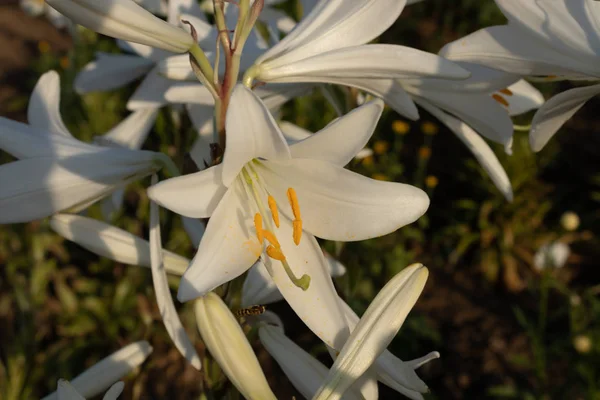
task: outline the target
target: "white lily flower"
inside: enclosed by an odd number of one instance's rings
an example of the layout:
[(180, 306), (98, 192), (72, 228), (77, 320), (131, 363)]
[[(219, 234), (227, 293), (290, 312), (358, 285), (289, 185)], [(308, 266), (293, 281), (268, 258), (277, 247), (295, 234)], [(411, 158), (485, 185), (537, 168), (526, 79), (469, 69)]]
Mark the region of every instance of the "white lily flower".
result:
[[(284, 298), (269, 274), (263, 262), (259, 260), (251, 267), (247, 275), (242, 288), (241, 303), (242, 307), (247, 307), (259, 304), (264, 305), (276, 302), (284, 299)], [(346, 272), (346, 268), (338, 261), (328, 254), (324, 252), (325, 257), (329, 273), (332, 277), (338, 277), (343, 276)]]
[(195, 42), (190, 34), (184, 30), (174, 26), (156, 17), (142, 7), (130, 0), (47, 0), (48, 4), (77, 23), (97, 32), (120, 39), (142, 44), (177, 53), (184, 53), (194, 46)]
[(550, 242), (542, 245), (537, 251), (534, 256), (534, 266), (536, 270), (541, 271), (545, 269), (550, 269), (555, 268), (560, 269), (565, 265), (570, 254), (571, 253), (570, 248), (567, 244), (560, 242)]
[[(93, 397), (110, 388), (109, 392), (112, 397), (107, 398), (116, 398), (122, 389), (122, 385), (114, 383), (128, 374), (143, 363), (152, 351), (152, 348), (147, 341), (140, 341), (131, 344), (103, 359), (73, 379), (70, 384), (60, 379), (58, 387), (58, 392), (53, 392), (41, 400), (48, 400), (77, 399), (85, 397)], [(73, 393), (77, 394), (81, 397), (68, 397), (69, 395), (74, 396)]]
[[(281, 325), (275, 326), (273, 324), (261, 323), (258, 331), (261, 342), (265, 348), (276, 361), (295, 388), (307, 399), (312, 398), (328, 375), (328, 368), (304, 350), (285, 335)], [(351, 400), (355, 399), (360, 400), (364, 398), (361, 393), (351, 389), (344, 394), (344, 399)]]
[(251, 400), (263, 400), (276, 399), (269, 386), (254, 352), (243, 331), (238, 321), (218, 295), (211, 292), (196, 300), (195, 305), (196, 318), (199, 331), (208, 350), (232, 383), (245, 398)]
[[(45, 217), (60, 211), (71, 209), (80, 210), (131, 182), (153, 173), (170, 161), (163, 154), (137, 150), (133, 151), (125, 148), (105, 147), (83, 143), (74, 138), (66, 128), (59, 114), (59, 86), (58, 75), (52, 71), (41, 77), (31, 97), (28, 113), (30, 126), (6, 119), (0, 119), (0, 148), (21, 160), (0, 166), (0, 177), (3, 183), (0, 189), (0, 223), (25, 222)], [(135, 130), (133, 137), (139, 133)]]
[[(158, 307), (166, 329), (170, 337), (180, 352), (190, 363), (195, 369), (200, 370), (202, 365), (200, 359), (179, 318), (172, 299), (167, 278), (165, 266), (163, 259), (162, 242), (160, 228), (158, 205), (151, 201), (150, 208), (150, 252), (152, 276)], [(155, 174), (152, 179), (154, 185), (158, 180)]]
[[(67, 380), (59, 379), (57, 386), (57, 396), (58, 400), (86, 400)], [(110, 387), (103, 397), (103, 400), (115, 400), (119, 397), (122, 392), (124, 388), (124, 382), (117, 382)]]
[[(149, 242), (131, 233), (101, 221), (83, 216), (71, 214), (55, 214), (50, 221), (50, 227), (57, 233), (66, 239), (76, 243), (99, 256), (108, 258), (114, 261), (126, 264), (146, 267), (150, 268), (151, 264), (150, 255), (150, 246)], [(168, 272), (178, 276), (182, 276), (189, 264), (189, 259), (163, 249), (163, 260), (165, 268)]]
[(375, 298), (352, 332), (350, 336), (330, 370), (327, 378), (313, 398), (314, 400), (329, 399), (327, 400), (340, 399), (348, 388), (374, 363), (379, 356), (388, 346), (399, 330), (408, 314), (416, 302), (424, 287), (428, 276), (428, 269), (419, 264), (415, 264), (406, 268), (389, 281)]
[(368, 179), (343, 168), (365, 144), (372, 134), (384, 105), (379, 101), (371, 102), (338, 120), (310, 138), (289, 147), (265, 105), (247, 88), (238, 85), (233, 93), (226, 120), (227, 144), (223, 163), (200, 172), (165, 181), (149, 189), (149, 196), (164, 207), (185, 216), (199, 218), (211, 217), (198, 251), (180, 284), (179, 300), (186, 301), (202, 295), (245, 272), (260, 257), (282, 294), (300, 317), (324, 342), (335, 348), (348, 332), (322, 252), (313, 235), (332, 240), (349, 241), (362, 240), (387, 234), (419, 218), (429, 206), (429, 200), (424, 192), (412, 186)]
[[(299, 23), (293, 31), (258, 58), (255, 65), (246, 72), (245, 80), (247, 83), (255, 79), (265, 82), (310, 82), (331, 83), (356, 87), (381, 97), (390, 102), (403, 102), (403, 94), (401, 90), (393, 90), (381, 86), (381, 79), (431, 76), (456, 79), (463, 79), (469, 76), (468, 71), (438, 56), (406, 47), (382, 44), (365, 44), (380, 35), (397, 19), (405, 5), (406, 0), (371, 0), (360, 2), (354, 2), (346, 0), (322, 0)], [(378, 21), (372, 25), (364, 21)]]
[(19, 0), (19, 4), (22, 10), (26, 12), (27, 14), (35, 17), (45, 15), (48, 20), (57, 28), (62, 28), (69, 27), (70, 23), (69, 19), (51, 7), (46, 4), (45, 0)]
[[(167, 4), (167, 0), (133, 0), (145, 9), (154, 14), (163, 16), (167, 14), (168, 7)], [(178, 2), (176, 0), (168, 2)]]
[[(528, 1), (496, 0), (497, 4), (509, 21), (508, 25), (489, 27), (473, 33), (446, 46), (443, 50), (443, 54), (450, 59), (474, 62), (505, 71), (522, 75), (546, 76), (565, 79), (598, 81), (600, 77), (600, 28), (597, 23), (600, 17), (600, 4), (593, 0), (558, 0)], [(535, 115), (530, 133), (530, 145), (535, 152), (541, 150), (562, 125), (590, 99), (600, 93), (600, 84), (568, 90), (550, 99)]]

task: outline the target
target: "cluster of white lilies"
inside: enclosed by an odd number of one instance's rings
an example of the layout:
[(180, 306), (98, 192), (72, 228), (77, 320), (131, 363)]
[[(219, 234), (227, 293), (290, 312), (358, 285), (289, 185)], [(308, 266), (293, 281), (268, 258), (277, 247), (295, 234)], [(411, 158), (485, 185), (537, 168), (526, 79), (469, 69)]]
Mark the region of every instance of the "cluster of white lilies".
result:
[[(89, 143), (80, 142), (68, 131), (59, 113), (60, 85), (58, 74), (51, 71), (41, 77), (30, 99), (27, 125), (0, 118), (0, 148), (19, 160), (0, 166), (0, 223), (22, 223), (50, 216), (53, 230), (95, 253), (123, 263), (151, 267), (157, 302), (167, 331), (183, 356), (198, 370), (203, 365), (176, 312), (167, 281), (167, 273), (181, 276), (178, 301), (194, 301), (198, 328), (206, 347), (238, 390), (248, 399), (275, 399), (237, 317), (213, 290), (246, 273), (240, 301), (248, 309), (246, 322), (258, 332), (259, 339), (303, 397), (316, 399), (377, 398), (378, 380), (411, 399), (422, 399), (427, 387), (414, 370), (439, 355), (435, 352), (406, 363), (386, 350), (423, 289), (429, 271), (420, 264), (410, 265), (387, 283), (361, 318), (338, 296), (331, 278), (344, 273), (344, 268), (321, 250), (315, 237), (337, 241), (357, 241), (385, 235), (415, 221), (426, 212), (430, 201), (422, 190), (405, 184), (372, 180), (343, 168), (367, 145), (386, 104), (408, 119), (419, 119), (417, 104), (439, 119), (466, 144), (507, 199), (513, 198), (509, 178), (484, 138), (501, 144), (510, 153), (513, 131), (512, 116), (538, 108), (530, 132), (531, 147), (538, 152), (554, 134), (588, 99), (600, 92), (600, 85), (583, 86), (564, 92), (544, 104), (543, 96), (522, 76), (546, 80), (594, 81), (600, 78), (600, 3), (592, 0), (495, 0), (510, 22), (506, 25), (487, 28), (445, 46), (437, 55), (398, 45), (371, 43), (397, 20), (407, 0), (302, 0), (304, 16), (298, 23), (274, 6), (282, 0), (197, 1), (193, 0), (47, 0), (56, 15), (116, 39), (124, 54), (101, 54), (78, 74), (74, 87), (81, 93), (114, 89), (144, 77), (127, 104), (131, 115), (111, 131)], [(368, 93), (372, 99), (312, 135), (276, 118), (280, 105), (325, 84), (343, 85)], [(144, 361), (152, 349), (145, 341), (127, 346), (69, 382), (61, 380), (51, 398), (78, 399), (107, 391), (104, 399), (116, 398), (124, 388), (121, 382), (109, 387)], [(182, 104), (199, 134), (190, 152), (200, 172), (180, 176), (177, 166), (164, 154), (141, 150), (161, 106)], [(149, 241), (79, 213), (99, 201), (107, 220), (120, 206), (126, 184), (152, 175)], [(281, 319), (271, 312), (252, 313), (252, 306), (264, 305), (284, 298), (307, 326), (326, 344), (335, 361), (329, 369), (286, 337)], [(181, 215), (187, 232), (199, 250), (192, 261), (162, 249), (158, 206)], [(173, 178), (158, 182), (158, 171), (164, 170)], [(212, 13), (213, 26), (207, 22), (206, 13)]]

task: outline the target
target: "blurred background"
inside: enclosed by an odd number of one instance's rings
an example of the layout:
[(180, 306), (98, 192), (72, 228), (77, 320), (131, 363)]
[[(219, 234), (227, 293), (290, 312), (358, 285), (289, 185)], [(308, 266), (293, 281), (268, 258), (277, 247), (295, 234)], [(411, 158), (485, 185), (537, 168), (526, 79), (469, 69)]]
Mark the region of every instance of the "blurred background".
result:
[[(418, 370), (431, 389), (428, 399), (600, 399), (600, 281), (599, 260), (600, 136), (599, 101), (593, 99), (563, 128), (543, 151), (534, 155), (529, 148), (527, 132), (515, 132), (514, 154), (508, 157), (500, 146), (494, 147), (513, 184), (515, 200), (507, 203), (469, 152), (457, 138), (422, 109), (420, 122), (409, 122), (387, 109), (370, 144), (374, 155), (352, 163), (349, 167), (372, 178), (413, 184), (429, 192), (432, 202), (428, 213), (416, 223), (385, 237), (341, 246), (324, 241), (323, 246), (349, 269), (346, 275), (334, 281), (340, 293), (360, 315), (383, 285), (395, 274), (414, 261), (430, 267), (430, 277), (424, 292), (389, 350), (406, 361), (437, 349), (443, 356)], [(123, 265), (98, 257), (53, 233), (46, 220), (0, 227), (0, 398), (7, 400), (37, 398), (55, 390), (58, 377), (70, 379), (106, 355), (131, 342), (147, 339), (155, 350), (141, 369), (126, 380), (125, 399), (177, 398), (236, 399), (238, 395), (203, 348), (195, 324), (191, 305), (178, 304), (183, 322), (205, 360), (202, 373), (187, 365), (170, 341), (159, 317), (149, 269)], [(85, 141), (109, 130), (128, 114), (124, 105), (137, 84), (121, 90), (78, 96), (71, 87), (76, 74), (98, 51), (119, 52), (113, 40), (82, 29), (76, 44), (66, 30), (57, 29), (43, 16), (33, 17), (23, 13), (17, 1), (0, 0), (0, 116), (25, 121), (29, 96), (39, 76), (52, 68), (60, 73), (63, 86), (60, 110), (73, 135)], [(492, 0), (431, 0), (407, 7), (398, 21), (380, 40), (436, 52), (445, 44), (485, 26), (505, 23)], [(180, 121), (165, 107), (144, 148), (166, 152), (181, 166), (186, 164), (195, 133), (186, 115)], [(283, 117), (315, 132), (337, 116), (318, 91), (284, 106)], [(150, 183), (148, 179), (127, 188), (124, 208), (114, 223), (131, 232), (147, 238), (148, 199), (143, 189)], [(330, 363), (326, 349), (283, 302), (269, 307), (284, 319), (287, 334), (325, 363)], [(273, 390), (282, 399), (301, 398), (250, 331), (250, 337)], [(178, 219), (165, 212), (162, 219), (164, 247), (190, 258), (195, 252)], [(536, 84), (547, 96), (571, 84)], [(381, 385), (381, 399), (395, 399), (401, 396)], [(101, 219), (100, 207), (93, 206), (87, 215)], [(527, 126), (531, 113), (514, 122)], [(0, 152), (0, 164), (11, 160), (7, 154)], [(297, 5), (293, 1), (281, 7), (294, 11)], [(557, 251), (567, 257), (544, 257)]]

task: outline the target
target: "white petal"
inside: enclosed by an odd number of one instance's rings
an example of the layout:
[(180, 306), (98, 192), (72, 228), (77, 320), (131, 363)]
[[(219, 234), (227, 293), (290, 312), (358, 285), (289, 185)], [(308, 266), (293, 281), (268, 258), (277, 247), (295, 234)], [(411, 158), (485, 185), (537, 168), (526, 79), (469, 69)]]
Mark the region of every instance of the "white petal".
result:
[(85, 398), (79, 394), (76, 390), (68, 381), (60, 379), (58, 382), (57, 392), (58, 400), (85, 400)]
[(425, 213), (429, 205), (429, 199), (423, 191), (413, 186), (397, 183), (378, 181), (365, 177), (332, 164), (318, 160), (302, 159), (294, 159), (286, 164), (262, 162), (259, 169), (264, 178), (270, 193), (277, 201), (284, 213), (290, 217), (292, 211), (287, 205), (287, 188), (294, 188), (297, 194), (302, 215), (302, 219), (305, 230), (318, 237), (330, 240), (355, 241), (381, 236), (392, 232), (403, 226), (413, 222)]
[(149, 108), (134, 112), (118, 125), (100, 138), (96, 138), (96, 140), (109, 141), (120, 146), (134, 150), (140, 149), (145, 141), (153, 126), (158, 112), (158, 108)]
[(341, 348), (345, 342), (349, 332), (346, 321), (342, 313), (328, 269), (327, 262), (324, 258), (321, 248), (313, 236), (304, 231), (298, 247), (293, 241), (293, 230), (291, 221), (282, 216), (280, 226), (275, 233), (281, 245), (282, 250), (295, 276), (299, 278), (306, 274), (311, 278), (309, 288), (305, 291), (294, 285), (284, 270), (281, 262), (266, 256), (262, 258), (266, 268), (282, 295), (294, 311), (313, 332), (330, 347)]
[[(314, 132), (311, 132), (294, 124), (287, 121), (280, 121), (279, 124), (281, 130), (286, 140), (290, 145), (308, 138), (312, 136)], [(291, 145), (289, 150), (293, 151), (293, 147)]]
[(367, 143), (372, 135), (382, 113), (384, 106), (383, 102), (376, 100), (354, 110), (345, 116), (338, 119), (316, 134), (289, 147), (293, 158), (300, 158), (315, 159), (329, 162), (343, 167), (350, 162)]
[(224, 185), (229, 186), (237, 176), (245, 164), (257, 157), (274, 160), (281, 160), (290, 159), (290, 151), (283, 135), (269, 111), (259, 98), (251, 90), (239, 84), (233, 91), (226, 117), (227, 143), (223, 161), (223, 168), (222, 177)]
[(151, 60), (134, 55), (114, 54), (107, 54), (100, 57), (96, 60), (86, 65), (82, 71), (77, 74), (74, 84), (76, 91), (81, 94), (97, 91), (106, 91), (119, 88), (133, 81), (149, 72), (152, 68), (153, 62)]
[(512, 92), (512, 95), (507, 98), (509, 105), (508, 110), (510, 115), (513, 116), (519, 115), (540, 107), (544, 104), (545, 100), (541, 92), (526, 81), (522, 79), (507, 88)]
[[(71, 385), (82, 395), (88, 397), (92, 397), (101, 393), (117, 381), (128, 374), (136, 368), (141, 365), (153, 350), (149, 343), (145, 341), (139, 341), (129, 345), (101, 360), (75, 378), (71, 380)], [(41, 400), (57, 400), (57, 393), (54, 392)]]
[(220, 201), (210, 219), (197, 253), (188, 269), (182, 278), (179, 289), (178, 299), (183, 302), (202, 296), (219, 286), (235, 278), (248, 270), (261, 254), (262, 248), (256, 239), (250, 236), (250, 228), (252, 215), (249, 209), (248, 200), (239, 183), (235, 182), (228, 190)]
[(585, 74), (593, 76), (600, 76), (597, 66), (586, 62), (569, 54), (557, 51), (548, 44), (532, 36), (515, 26), (508, 25), (506, 26), (496, 26), (480, 30), (447, 45), (441, 50), (439, 54), (451, 60), (473, 62), (512, 73), (523, 75), (568, 75), (573, 74), (578, 75)]
[[(168, 5), (168, 23), (175, 24), (179, 23), (182, 18), (181, 14), (190, 14), (198, 18), (205, 19), (203, 11), (201, 10), (197, 0), (169, 0)], [(200, 28), (195, 28), (198, 30)]]
[(182, 217), (182, 222), (185, 230), (189, 237), (192, 242), (193, 246), (197, 249), (206, 230), (206, 226), (204, 222), (198, 219), (190, 218), (186, 217)]
[[(397, 19), (405, 5), (406, 0), (370, 0), (358, 2), (350, 2), (343, 0), (329, 0), (318, 3), (287, 36), (258, 59), (257, 64), (269, 63), (274, 67), (306, 58), (319, 53), (325, 53), (332, 50), (366, 43), (377, 37), (383, 32)], [(364, 21), (377, 21), (377, 23), (364, 23)]]
[(160, 48), (169, 51), (182, 53), (188, 51), (194, 44), (193, 38), (186, 32), (154, 16), (130, 0), (106, 0), (100, 2), (96, 0), (48, 0), (48, 4), (77, 23), (97, 32), (120, 39), (126, 40)]
[(46, 158), (37, 158), (18, 161), (0, 166), (0, 179), (3, 183), (0, 189), (0, 223), (13, 223), (26, 222), (45, 217), (64, 210), (101, 198), (129, 180), (135, 179), (150, 174), (153, 168), (152, 164), (146, 166), (106, 165), (107, 158), (100, 156), (84, 156), (66, 159)]
[(254, 352), (241, 328), (239, 323), (223, 301), (215, 294), (211, 292), (196, 301), (195, 308), (197, 324), (203, 340), (211, 354), (232, 383), (240, 392), (244, 398), (252, 400), (276, 400), (275, 396), (271, 391)]
[(163, 106), (168, 102), (165, 97), (165, 93), (173, 83), (173, 82), (159, 75), (158, 71), (158, 67), (155, 67), (145, 78), (136, 90), (127, 103), (127, 109), (133, 111), (145, 108), (159, 108)]
[(359, 322), (341, 351), (339, 356), (330, 370), (328, 377), (314, 397), (315, 400), (328, 399), (340, 399), (345, 391), (369, 368), (376, 359), (387, 347), (396, 335), (408, 314), (416, 302), (424, 287), (429, 271), (419, 263), (406, 268), (389, 281), (373, 301)]
[(283, 297), (268, 272), (263, 262), (259, 259), (250, 269), (244, 281), (242, 289), (241, 303), (242, 307), (248, 307), (254, 305), (264, 305), (279, 301), (283, 299)]
[(407, 47), (394, 45), (380, 44), (374, 44), (349, 47), (324, 53), (292, 63), (282, 65), (274, 68), (268, 63), (259, 67), (257, 79), (267, 82), (326, 82), (329, 77), (338, 79), (345, 78), (380, 79), (422, 77), (433, 77), (463, 79), (469, 77), (469, 72), (456, 64), (436, 55)]
[(124, 389), (124, 383), (122, 382), (117, 382), (107, 391), (103, 397), (103, 400), (115, 400), (120, 396)]
[(332, 256), (326, 252), (324, 252), (324, 255), (327, 261), (328, 261), (330, 274), (333, 277), (340, 277), (346, 274), (347, 271), (345, 266), (340, 262), (337, 260)]
[(423, 99), (418, 99), (418, 103), (443, 123), (466, 145), (489, 175), (495, 185), (501, 192), (509, 202), (513, 200), (513, 193), (510, 181), (504, 169), (493, 151), (481, 136), (467, 124), (447, 114)]
[[(117, 40), (117, 44), (120, 49), (126, 52), (136, 54), (141, 57), (153, 62), (148, 64), (151, 66), (172, 55), (172, 53), (164, 50), (141, 44), (122, 40)], [(101, 54), (114, 55), (111, 53), (98, 53), (98, 59)]]
[(68, 137), (72, 136), (64, 124), (61, 116), (59, 107), (60, 101), (60, 76), (54, 71), (49, 71), (40, 77), (34, 89), (29, 102), (28, 111), (28, 121), (31, 126), (38, 129), (43, 132), (47, 132), (58, 135), (63, 135)]
[[(50, 219), (50, 226), (54, 231), (66, 239), (74, 242), (96, 254), (124, 264), (150, 267), (151, 263), (150, 256), (150, 249), (148, 241), (121, 229), (98, 220), (74, 214), (57, 214)], [(189, 260), (167, 250), (163, 250), (163, 258), (165, 266), (168, 272), (179, 276), (183, 275), (189, 264)]]
[(156, 185), (149, 188), (148, 193), (149, 197), (163, 207), (181, 215), (192, 218), (207, 218), (211, 216), (226, 192), (227, 188), (222, 185), (221, 173), (222, 169), (221, 164), (199, 172), (165, 180)]
[(203, 85), (195, 83), (181, 82), (175, 82), (164, 92), (164, 97), (168, 102), (173, 103), (199, 104), (214, 107), (214, 99), (208, 89)]
[(296, 25), (296, 21), (283, 12), (277, 9), (264, 7), (259, 16), (259, 20), (267, 25), (271, 25), (275, 27), (280, 31), (286, 33), (290, 32)]
[[(266, 324), (262, 324), (259, 329), (259, 337), (264, 347), (276, 361), (296, 389), (307, 399), (311, 398), (318, 391), (320, 384), (326, 379), (329, 369), (291, 340), (285, 336), (281, 329)], [(344, 398), (349, 400), (354, 399), (358, 400), (363, 398), (360, 394), (349, 391)]]
[(447, 92), (417, 89), (411, 89), (410, 93), (425, 99), (468, 124), (481, 135), (495, 142), (506, 145), (511, 140), (513, 133), (513, 123), (505, 107), (486, 94), (464, 94), (456, 92)]
[(169, 57), (161, 61), (158, 65), (158, 73), (162, 76), (168, 79), (173, 80), (187, 81), (192, 79), (196, 80), (195, 76), (191, 68), (189, 55), (184, 54)]
[(186, 107), (189, 117), (197, 131), (198, 135), (190, 151), (190, 155), (198, 169), (202, 169), (211, 164), (212, 160), (210, 145), (215, 142), (214, 137), (213, 121), (214, 111), (214, 106), (209, 106), (194, 104), (187, 104)]
[[(160, 228), (158, 204), (151, 202), (150, 209), (150, 252), (152, 276), (154, 289), (159, 310), (166, 329), (171, 339), (179, 351), (197, 371), (201, 369), (201, 361), (180, 320), (174, 305), (170, 291), (166, 273), (162, 258), (162, 242)], [(154, 184), (157, 176), (153, 176), (153, 182)]]
[(600, 85), (591, 85), (593, 86), (582, 87), (571, 89), (561, 93), (551, 98), (538, 110), (533, 119), (530, 134), (530, 144), (532, 149), (537, 152), (541, 150), (566, 121), (570, 119), (588, 100), (600, 93)]

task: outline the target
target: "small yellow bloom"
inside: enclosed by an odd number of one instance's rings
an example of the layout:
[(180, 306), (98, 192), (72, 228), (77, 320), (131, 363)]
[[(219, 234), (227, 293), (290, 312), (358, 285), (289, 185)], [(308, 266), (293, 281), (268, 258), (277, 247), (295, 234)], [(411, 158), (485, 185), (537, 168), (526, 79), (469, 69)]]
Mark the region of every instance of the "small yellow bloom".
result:
[(563, 228), (568, 231), (573, 231), (577, 230), (580, 224), (580, 220), (579, 216), (575, 213), (571, 211), (569, 211), (564, 213), (561, 217), (560, 222)]
[(437, 177), (432, 175), (430, 175), (426, 177), (425, 181), (425, 185), (429, 188), (433, 189), (434, 188), (438, 185), (439, 182)]
[(419, 154), (419, 158), (426, 159), (428, 159), (431, 155), (431, 149), (432, 148), (423, 146), (423, 147), (420, 148), (418, 154)]
[(389, 177), (384, 174), (378, 173), (376, 173), (372, 175), (372, 178), (376, 180), (385, 181), (389, 181)]
[(592, 347), (592, 341), (589, 336), (585, 335), (577, 335), (574, 339), (574, 340), (573, 344), (577, 352), (581, 353), (582, 354), (588, 353), (591, 351)]
[(376, 141), (373, 146), (373, 149), (376, 154), (380, 155), (384, 154), (388, 151), (390, 146), (388, 142), (380, 140), (381, 141)]
[(44, 40), (42, 40), (38, 42), (38, 49), (40, 52), (40, 53), (44, 54), (48, 53), (51, 49), (51, 48), (50, 44), (46, 41)]
[(369, 157), (365, 157), (362, 161), (363, 165), (368, 166), (373, 166), (374, 162), (374, 160), (372, 156), (367, 156)]
[(66, 56), (62, 56), (64, 57), (61, 57), (59, 62), (62, 69), (68, 69), (70, 65), (70, 59)]
[(421, 125), (421, 130), (424, 134), (429, 135), (434, 135), (438, 133), (439, 129), (439, 127), (435, 124), (431, 122), (427, 121), (428, 122), (423, 122)]
[(403, 135), (407, 134), (410, 130), (410, 126), (411, 125), (406, 122), (399, 120), (397, 120), (392, 123), (392, 130), (397, 134)]

